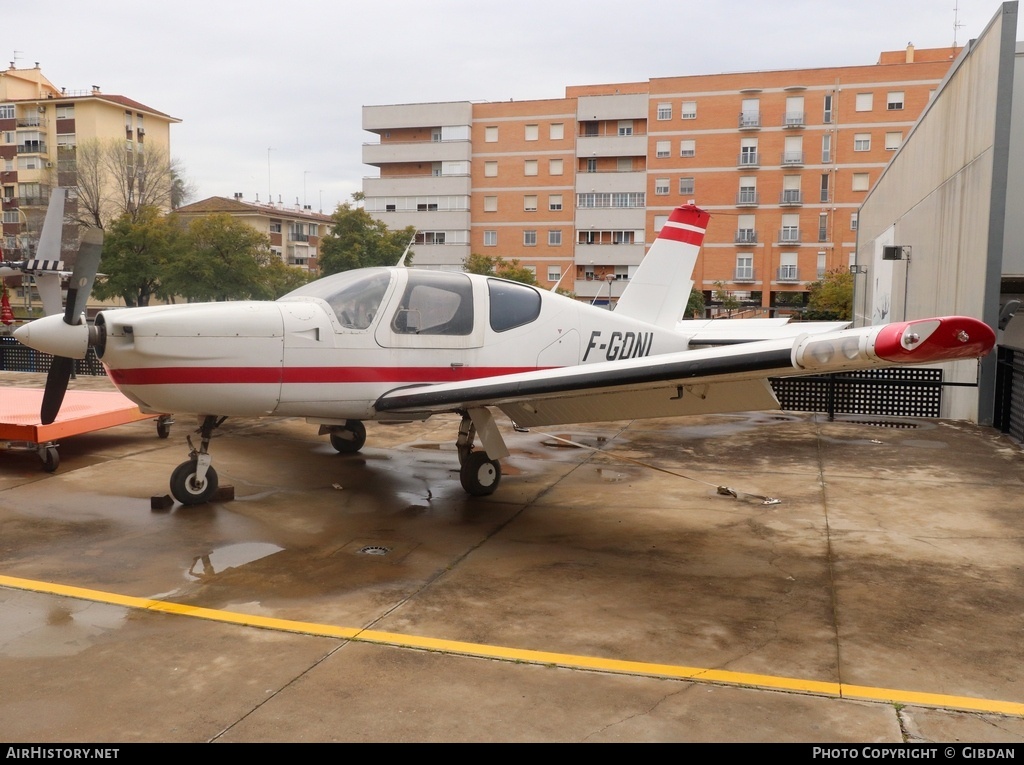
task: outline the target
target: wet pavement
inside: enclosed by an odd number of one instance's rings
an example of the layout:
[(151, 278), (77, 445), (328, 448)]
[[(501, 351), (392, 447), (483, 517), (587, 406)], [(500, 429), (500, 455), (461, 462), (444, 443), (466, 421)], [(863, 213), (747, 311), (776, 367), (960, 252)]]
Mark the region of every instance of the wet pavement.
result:
[[(213, 464), (235, 500), (151, 511), (151, 497), (166, 494), (169, 473), (188, 456), (185, 437), (195, 426), (181, 417), (164, 441), (148, 420), (68, 439), (60, 444), (61, 468), (48, 475), (34, 453), (0, 451), (0, 736), (10, 742), (226, 741), (625, 741), (1024, 742), (1024, 450), (991, 429), (947, 421), (862, 418), (831, 423), (810, 414), (752, 413), (590, 425), (517, 434), (504, 427), (511, 451), (499, 491), (487, 498), (467, 498), (458, 480), (454, 416), (403, 426), (368, 424), (368, 444), (360, 455), (339, 455), (302, 420), (227, 420), (212, 443)], [(0, 386), (42, 387), (42, 376), (0, 372)], [(73, 387), (110, 389), (105, 379), (78, 378)]]

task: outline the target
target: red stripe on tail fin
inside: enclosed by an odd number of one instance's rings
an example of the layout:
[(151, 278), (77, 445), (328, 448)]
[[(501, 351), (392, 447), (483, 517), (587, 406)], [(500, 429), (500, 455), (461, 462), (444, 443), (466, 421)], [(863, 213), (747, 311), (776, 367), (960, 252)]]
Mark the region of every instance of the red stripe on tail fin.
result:
[(658, 238), (682, 242), (700, 247), (702, 243), (708, 223), (710, 217), (708, 213), (693, 205), (686, 205), (675, 208), (668, 220), (663, 226), (658, 234)]

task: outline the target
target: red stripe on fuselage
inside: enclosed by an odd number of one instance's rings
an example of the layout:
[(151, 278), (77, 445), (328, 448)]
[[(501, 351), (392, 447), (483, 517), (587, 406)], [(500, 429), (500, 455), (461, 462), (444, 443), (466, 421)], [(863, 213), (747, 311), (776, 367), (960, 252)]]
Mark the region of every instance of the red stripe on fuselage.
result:
[(303, 384), (364, 383), (427, 383), (450, 382), (532, 371), (544, 368), (464, 367), (297, 367), (159, 367), (154, 368), (108, 369), (108, 374), (116, 385), (233, 384)]

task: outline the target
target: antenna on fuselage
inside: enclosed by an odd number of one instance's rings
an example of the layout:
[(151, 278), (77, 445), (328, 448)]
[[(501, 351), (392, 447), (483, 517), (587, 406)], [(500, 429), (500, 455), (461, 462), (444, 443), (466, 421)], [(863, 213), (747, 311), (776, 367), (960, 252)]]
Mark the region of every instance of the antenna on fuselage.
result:
[(406, 258), (414, 242), (415, 242), (416, 233), (415, 231), (410, 241), (402, 255), (396, 265), (396, 267), (405, 267)]

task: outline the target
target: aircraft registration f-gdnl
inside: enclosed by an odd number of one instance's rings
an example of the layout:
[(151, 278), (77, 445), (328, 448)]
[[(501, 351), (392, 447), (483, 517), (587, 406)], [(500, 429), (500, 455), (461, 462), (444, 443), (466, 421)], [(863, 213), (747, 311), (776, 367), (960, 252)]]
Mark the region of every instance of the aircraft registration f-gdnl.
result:
[(779, 408), (766, 378), (981, 357), (992, 349), (996, 335), (985, 323), (968, 317), (945, 317), (834, 331), (795, 335), (766, 329), (752, 336), (769, 338), (708, 348), (699, 331), (679, 331), (676, 326), (692, 286), (690, 277), (710, 216), (691, 204), (674, 210), (612, 312), (529, 286), (492, 277), (402, 267), (361, 269), (325, 277), (272, 302), (233, 302), (103, 310), (90, 329), (82, 315), (99, 257), (95, 243), (82, 247), (64, 313), (34, 321), (15, 332), (24, 344), (57, 355), (44, 398), (43, 421), (56, 417), (70, 371), (56, 362), (83, 357), (92, 343), (114, 384), (146, 413), (198, 414), (201, 443), (171, 475), (171, 494), (184, 505), (204, 502), (216, 491), (218, 478), (208, 449), (212, 433), (227, 416), (300, 416), (319, 426), (339, 452), (357, 452), (365, 443), (364, 421), (409, 421), (451, 411), (462, 416), (456, 442), (462, 486), (472, 495), (487, 495), (497, 488), (508, 451), (491, 410), (498, 409), (521, 427)]

